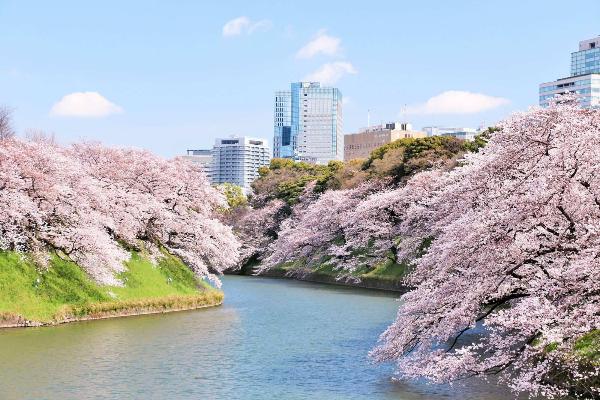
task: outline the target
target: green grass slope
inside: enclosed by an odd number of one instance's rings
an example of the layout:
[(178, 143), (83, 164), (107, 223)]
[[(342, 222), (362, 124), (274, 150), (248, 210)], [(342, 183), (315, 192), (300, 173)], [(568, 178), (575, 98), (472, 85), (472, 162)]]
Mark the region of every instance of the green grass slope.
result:
[(594, 330), (578, 339), (575, 344), (574, 349), (577, 355), (581, 357), (587, 362), (595, 366), (600, 366), (600, 330)]
[(364, 265), (356, 270), (349, 274), (345, 274), (325, 261), (317, 267), (313, 268), (307, 268), (303, 260), (298, 260), (281, 264), (261, 273), (268, 276), (287, 277), (291, 277), (296, 279), (344, 285), (386, 290), (401, 291), (408, 290), (403, 281), (408, 271), (407, 265), (403, 263), (399, 264), (390, 259), (388, 259), (374, 265)]
[(132, 253), (132, 257), (126, 264), (127, 270), (118, 276), (126, 284), (122, 287), (97, 285), (77, 264), (52, 255), (49, 269), (40, 269), (26, 256), (12, 252), (0, 252), (0, 322), (14, 320), (18, 318), (45, 323), (59, 322), (88, 316), (95, 317), (105, 317), (113, 314), (158, 311), (173, 309), (195, 308), (204, 305), (219, 304), (222, 300), (222, 292), (213, 289), (206, 283), (196, 278), (192, 272), (177, 258), (166, 254), (156, 266), (149, 260), (138, 253)]

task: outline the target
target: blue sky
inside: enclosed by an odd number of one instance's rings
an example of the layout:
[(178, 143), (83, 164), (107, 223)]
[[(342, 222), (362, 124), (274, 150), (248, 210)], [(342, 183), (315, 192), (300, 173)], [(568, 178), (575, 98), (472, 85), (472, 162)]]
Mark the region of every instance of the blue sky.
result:
[(537, 103), (537, 84), (568, 75), (571, 51), (577, 50), (578, 41), (600, 35), (600, 1), (556, 1), (384, 1), (354, 2), (305, 0), (301, 2), (233, 1), (206, 2), (192, 1), (0, 1), (0, 103), (13, 108), (16, 128), (21, 133), (34, 128), (54, 133), (63, 144), (82, 139), (98, 140), (108, 144), (143, 147), (168, 157), (183, 153), (186, 149), (210, 147), (216, 137), (238, 133), (271, 139), (273, 92), (305, 77), (323, 77), (341, 89), (345, 99), (344, 114), (345, 132), (351, 132), (367, 124), (367, 109), (371, 109), (371, 123), (401, 119), (405, 104), (408, 119), (417, 128), (429, 125), (477, 126), (483, 123), (490, 124), (516, 111)]

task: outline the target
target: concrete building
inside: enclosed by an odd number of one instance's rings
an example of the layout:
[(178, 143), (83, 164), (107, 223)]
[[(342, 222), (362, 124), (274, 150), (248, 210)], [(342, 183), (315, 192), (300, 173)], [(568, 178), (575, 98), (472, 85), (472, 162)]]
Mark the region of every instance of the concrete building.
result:
[(230, 183), (241, 186), (245, 193), (249, 193), (251, 189), (250, 184), (259, 176), (258, 169), (262, 166), (269, 165), (271, 158), (271, 151), (265, 139), (252, 138), (244, 136), (234, 136), (224, 139), (216, 139), (212, 152), (213, 157), (212, 170), (212, 180), (213, 184)]
[(569, 77), (562, 78), (555, 81), (543, 83), (539, 85), (539, 104), (543, 107), (547, 107), (551, 99), (558, 94), (573, 93), (577, 94), (582, 107), (589, 108), (600, 108), (600, 37), (586, 40), (580, 42), (578, 51), (571, 53), (571, 73)]
[(274, 129), (273, 156), (277, 158), (291, 158), (295, 160), (321, 164), (325, 164), (331, 160), (343, 160), (344, 152), (343, 120), (342, 109), (342, 95), (339, 89), (323, 87), (317, 82), (298, 82), (290, 84), (290, 90), (276, 92), (274, 106)]
[(344, 160), (348, 161), (353, 159), (368, 158), (371, 152), (375, 149), (393, 141), (404, 138), (419, 138), (427, 136), (424, 132), (414, 131), (409, 123), (395, 123), (393, 122), (361, 129), (358, 133), (350, 134), (344, 136)]
[(473, 140), (477, 134), (478, 134), (482, 131), (473, 128), (457, 127), (443, 127), (431, 126), (429, 127), (424, 127), (423, 130), (427, 136), (451, 136), (455, 137), (459, 139), (468, 140)]
[(208, 149), (192, 149), (187, 151), (186, 155), (181, 157), (201, 167), (209, 179), (212, 180), (212, 169), (213, 159), (212, 150)]

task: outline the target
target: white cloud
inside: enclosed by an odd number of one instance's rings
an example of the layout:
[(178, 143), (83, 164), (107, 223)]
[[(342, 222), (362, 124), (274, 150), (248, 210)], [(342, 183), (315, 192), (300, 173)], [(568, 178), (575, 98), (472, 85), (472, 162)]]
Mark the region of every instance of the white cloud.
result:
[(222, 36), (227, 37), (238, 36), (242, 34), (251, 34), (259, 30), (265, 30), (271, 27), (271, 23), (269, 20), (265, 20), (253, 21), (249, 18), (245, 16), (240, 17), (236, 18), (229, 21), (223, 26), (222, 31)]
[(308, 59), (320, 54), (331, 56), (334, 56), (339, 54), (341, 50), (341, 40), (342, 39), (328, 35), (322, 30), (317, 33), (316, 37), (304, 46), (296, 53), (296, 57), (300, 59)]
[(101, 117), (123, 112), (122, 108), (111, 102), (97, 92), (77, 92), (66, 95), (52, 107), (50, 114), (56, 116), (87, 117)]
[(429, 99), (423, 104), (408, 106), (406, 110), (407, 114), (473, 114), (496, 108), (511, 103), (507, 98), (489, 96), (484, 94), (462, 91), (456, 91), (446, 91)]
[(327, 63), (323, 65), (318, 69), (304, 78), (305, 81), (316, 81), (326, 85), (329, 84), (333, 84), (340, 80), (344, 75), (349, 74), (355, 74), (358, 72), (352, 64), (348, 62), (334, 62), (332, 63)]

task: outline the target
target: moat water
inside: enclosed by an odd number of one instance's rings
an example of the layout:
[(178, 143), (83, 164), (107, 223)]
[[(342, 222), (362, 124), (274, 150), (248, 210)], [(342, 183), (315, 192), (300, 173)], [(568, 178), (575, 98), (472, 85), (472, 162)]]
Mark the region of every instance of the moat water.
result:
[(393, 380), (393, 365), (373, 365), (368, 358), (368, 352), (376, 343), (378, 335), (394, 320), (398, 305), (395, 295), (382, 292), (266, 278), (227, 276), (222, 279), (226, 298), (223, 306), (194, 311), (67, 324), (56, 327), (4, 330), (0, 331), (0, 399), (9, 399), (314, 399), (497, 400), (514, 398), (504, 388), (488, 383), (472, 381), (460, 386), (430, 385), (424, 382), (398, 382)]

